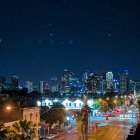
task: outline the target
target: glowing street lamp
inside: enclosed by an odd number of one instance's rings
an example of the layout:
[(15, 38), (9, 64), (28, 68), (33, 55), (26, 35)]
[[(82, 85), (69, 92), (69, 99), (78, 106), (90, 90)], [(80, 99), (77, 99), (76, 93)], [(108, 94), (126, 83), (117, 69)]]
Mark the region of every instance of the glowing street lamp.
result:
[(6, 107), (7, 110), (11, 110), (11, 107), (9, 106)]
[(114, 101), (115, 105), (117, 102), (115, 99)]
[(8, 110), (17, 109), (15, 108), (22, 110), (25, 108), (15, 107), (11, 106), (7, 106), (6, 109)]
[(70, 109), (68, 108), (67, 106), (65, 109), (66, 111)]
[(117, 94), (115, 97), (116, 98), (118, 98)]
[(114, 102), (117, 107), (117, 100), (112, 101)]
[(107, 97), (106, 100), (109, 100), (109, 97)]

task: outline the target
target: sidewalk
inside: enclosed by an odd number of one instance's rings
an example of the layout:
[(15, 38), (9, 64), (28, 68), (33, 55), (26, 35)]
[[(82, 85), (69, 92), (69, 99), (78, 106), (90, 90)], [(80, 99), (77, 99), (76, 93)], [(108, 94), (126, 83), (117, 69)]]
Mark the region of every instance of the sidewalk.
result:
[(68, 130), (72, 129), (72, 125), (67, 125), (69, 126), (66, 126), (60, 129), (59, 132), (61, 132), (61, 133), (65, 131), (70, 131)]

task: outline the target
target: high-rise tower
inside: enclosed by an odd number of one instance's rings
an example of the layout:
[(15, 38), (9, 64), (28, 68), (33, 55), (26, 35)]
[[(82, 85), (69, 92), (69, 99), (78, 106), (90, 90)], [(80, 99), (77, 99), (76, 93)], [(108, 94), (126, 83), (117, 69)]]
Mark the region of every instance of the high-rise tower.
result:
[(106, 81), (107, 87), (107, 91), (111, 91), (113, 88), (113, 73), (111, 72), (107, 72), (106, 75)]
[(28, 90), (28, 94), (29, 93), (33, 91), (33, 83), (31, 81), (27, 81), (25, 82), (25, 86)]
[(129, 71), (125, 70), (119, 74), (119, 91), (120, 93), (124, 93), (128, 91), (129, 83), (128, 76), (128, 72)]
[(13, 77), (12, 75), (11, 82), (12, 88), (13, 90), (17, 90), (19, 85), (19, 79), (18, 75), (14, 75)]

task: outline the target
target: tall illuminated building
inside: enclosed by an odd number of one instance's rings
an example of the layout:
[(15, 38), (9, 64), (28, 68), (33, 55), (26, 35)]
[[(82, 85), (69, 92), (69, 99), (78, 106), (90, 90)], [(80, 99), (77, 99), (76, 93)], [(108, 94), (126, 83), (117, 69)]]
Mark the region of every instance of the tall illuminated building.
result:
[(52, 92), (59, 91), (59, 87), (57, 77), (52, 77), (51, 80), (50, 84), (50, 88)]
[(70, 93), (70, 86), (71, 80), (73, 76), (73, 73), (66, 69), (64, 69), (64, 71), (61, 82), (61, 92), (66, 93)]
[(6, 82), (5, 77), (0, 77), (0, 92), (6, 88)]
[(140, 93), (140, 80), (129, 80), (129, 88), (131, 89), (128, 89), (134, 93), (135, 92)]
[(119, 92), (122, 93), (126, 93), (128, 91), (129, 85), (128, 72), (129, 71), (125, 70), (119, 74)]
[(83, 75), (83, 82), (86, 82), (90, 73), (89, 72), (87, 69)]
[(106, 81), (107, 87), (107, 91), (111, 91), (113, 88), (113, 73), (111, 72), (107, 72), (106, 75)]
[(39, 84), (39, 91), (40, 93), (44, 93), (45, 86), (44, 85), (44, 81), (40, 81)]
[(65, 94), (66, 96), (70, 96), (77, 92), (78, 92), (79, 88), (78, 90), (79, 84), (79, 80), (75, 75), (74, 73), (66, 69), (64, 69), (64, 70), (61, 82), (61, 94)]
[(88, 91), (90, 93), (98, 93), (98, 92), (100, 89), (100, 76), (94, 73), (90, 73), (90, 74), (87, 79), (85, 83)]
[(33, 91), (33, 82), (29, 81), (27, 81), (25, 82), (25, 86), (28, 90), (28, 94), (29, 93)]
[(12, 90), (17, 90), (19, 87), (19, 79), (18, 75), (13, 75), (11, 79), (11, 82)]
[(106, 80), (102, 80), (101, 83), (101, 91), (104, 95), (106, 92), (106, 88), (107, 90), (106, 85)]
[(113, 82), (113, 91), (115, 92), (119, 92), (119, 81), (116, 79), (114, 79)]

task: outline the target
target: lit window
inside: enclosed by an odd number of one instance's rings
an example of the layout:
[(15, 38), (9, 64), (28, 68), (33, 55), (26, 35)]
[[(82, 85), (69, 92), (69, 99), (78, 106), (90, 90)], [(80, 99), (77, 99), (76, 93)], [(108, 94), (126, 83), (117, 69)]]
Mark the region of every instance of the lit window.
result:
[(68, 106), (68, 103), (66, 103), (66, 106)]

